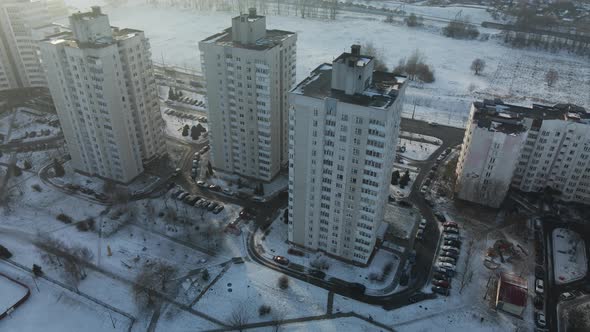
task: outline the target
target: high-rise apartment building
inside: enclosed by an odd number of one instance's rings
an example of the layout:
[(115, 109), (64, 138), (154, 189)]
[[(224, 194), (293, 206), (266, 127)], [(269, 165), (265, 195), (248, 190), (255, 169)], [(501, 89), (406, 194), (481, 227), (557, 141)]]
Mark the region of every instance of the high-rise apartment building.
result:
[(498, 100), (485, 100), (472, 105), (470, 120), (465, 136), (456, 171), (457, 175), (456, 190), (459, 198), (494, 207), (500, 206), (510, 186), (525, 192), (542, 192), (547, 186), (560, 192), (559, 200), (590, 204), (590, 114), (582, 108), (567, 104), (560, 104), (553, 106), (534, 105), (530, 108), (505, 104)]
[(166, 152), (163, 137), (163, 121), (161, 117), (156, 83), (154, 78), (149, 41), (140, 30), (111, 28), (107, 16), (101, 13), (100, 7), (93, 7), (91, 12), (70, 15), (71, 32), (65, 32), (48, 37), (40, 43), (41, 52), (48, 79), (52, 83), (49, 87), (55, 104), (74, 168), (80, 171), (125, 183), (129, 182), (143, 171), (143, 163)]
[(52, 20), (60, 16), (64, 16), (68, 13), (62, 0), (42, 0), (38, 1), (24, 0), (2, 0), (0, 4), (0, 90), (28, 87), (40, 87), (47, 86), (45, 75), (39, 59), (38, 46), (32, 32), (34, 28), (51, 23)]
[(291, 107), (289, 115), (289, 215), (288, 238), (291, 243), (314, 250), (319, 250), (350, 261), (365, 264), (371, 257), (382, 222), (389, 193), (389, 185), (396, 153), (405, 88), (404, 79), (390, 73), (374, 71), (374, 58), (360, 54), (360, 46), (354, 44), (350, 53), (343, 53), (330, 64), (323, 64), (316, 69), (291, 92)]
[(257, 15), (254, 8), (250, 12), (233, 18), (231, 27), (200, 42), (202, 71), (206, 81), (209, 129), (209, 138), (212, 166), (223, 172), (237, 174), (244, 177), (265, 181), (271, 181), (287, 161), (288, 94), (295, 82), (296, 44), (296, 33), (278, 30), (266, 30), (266, 17)]

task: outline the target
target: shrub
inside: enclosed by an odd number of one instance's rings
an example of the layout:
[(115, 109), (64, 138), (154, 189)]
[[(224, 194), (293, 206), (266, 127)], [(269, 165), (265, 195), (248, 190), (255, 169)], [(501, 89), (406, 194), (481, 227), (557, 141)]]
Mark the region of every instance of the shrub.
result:
[(475, 26), (469, 23), (469, 19), (454, 19), (445, 27), (443, 29), (443, 34), (448, 37), (460, 39), (474, 39), (479, 36), (479, 32)]
[(208, 281), (210, 279), (210, 275), (207, 269), (203, 270), (203, 271), (201, 275), (202, 280), (204, 281)]
[(287, 276), (285, 275), (281, 275), (283, 276), (279, 277), (278, 282), (279, 288), (283, 289), (284, 290), (288, 288), (289, 286), (289, 280)]
[(39, 184), (35, 184), (31, 186), (32, 189), (38, 192), (41, 192), (42, 190), (41, 186)]
[(57, 215), (56, 219), (67, 224), (69, 224), (73, 221), (71, 217), (63, 213)]
[(271, 311), (271, 307), (267, 305), (261, 305), (258, 310), (259, 314), (259, 316), (264, 316), (270, 313)]

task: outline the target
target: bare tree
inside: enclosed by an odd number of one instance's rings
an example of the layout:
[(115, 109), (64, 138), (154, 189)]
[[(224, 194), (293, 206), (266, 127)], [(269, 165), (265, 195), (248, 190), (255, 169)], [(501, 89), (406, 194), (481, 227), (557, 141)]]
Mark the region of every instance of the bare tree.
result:
[(173, 288), (171, 284), (178, 270), (173, 266), (165, 262), (159, 260), (153, 262), (147, 263), (143, 265), (141, 270), (136, 277), (133, 292), (136, 303), (140, 308), (152, 308), (157, 305), (157, 301), (161, 298), (160, 294), (172, 295), (173, 291)]
[(555, 69), (551, 69), (546, 73), (545, 78), (545, 79), (549, 87), (550, 87), (554, 86), (552, 85), (557, 82), (559, 78), (559, 74)]
[(239, 331), (243, 331), (244, 326), (248, 323), (249, 319), (249, 315), (247, 307), (244, 303), (240, 303), (234, 308), (229, 318), (228, 317), (228, 322), (231, 326)]
[(272, 314), (273, 330), (274, 332), (278, 332), (285, 319), (286, 315), (284, 311), (279, 310), (275, 310)]
[(278, 280), (278, 284), (279, 288), (283, 289), (284, 290), (288, 288), (289, 286), (289, 279), (286, 275), (282, 275)]
[(486, 63), (483, 59), (477, 58), (475, 59), (474, 59), (471, 65), (471, 70), (474, 71), (475, 75), (479, 75), (485, 69)]

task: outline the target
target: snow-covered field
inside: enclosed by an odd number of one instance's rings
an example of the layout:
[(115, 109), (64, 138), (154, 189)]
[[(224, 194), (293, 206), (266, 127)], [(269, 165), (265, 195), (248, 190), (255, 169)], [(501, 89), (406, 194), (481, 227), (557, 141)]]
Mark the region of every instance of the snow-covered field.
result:
[[(502, 44), (501, 40), (493, 38), (487, 41), (474, 41), (450, 39), (442, 36), (438, 30), (426, 28), (411, 28), (383, 23), (383, 17), (345, 12), (337, 21), (327, 21), (268, 15), (267, 22), (268, 28), (294, 31), (298, 33), (297, 81), (303, 80), (313, 68), (324, 62), (329, 62), (354, 43), (373, 42), (384, 56), (385, 63), (392, 69), (400, 59), (409, 57), (414, 50), (419, 49), (435, 70), (436, 81), (432, 84), (418, 85), (407, 90), (407, 101), (404, 114), (410, 117), (416, 103), (415, 118), (462, 127), (467, 117), (470, 102), (477, 99), (499, 96), (510, 102), (525, 104), (536, 102), (554, 103), (569, 102), (588, 107), (590, 103), (590, 66), (586, 59), (566, 54), (555, 54), (541, 51), (513, 49)], [(104, 8), (113, 25), (142, 29), (150, 39), (154, 59), (200, 71), (199, 41), (230, 26), (231, 18), (238, 13), (220, 12), (201, 12), (170, 7), (155, 8), (145, 5), (143, 1), (131, 0), (128, 5)], [(489, 18), (484, 10), (471, 8), (449, 8), (414, 6), (413, 11), (425, 10), (430, 15), (450, 18), (455, 16), (460, 9), (477, 21)], [(550, 68), (558, 69), (561, 78), (553, 88), (547, 88), (542, 75)], [(486, 61), (486, 67), (482, 75), (476, 76), (469, 69), (471, 61), (477, 57)], [(66, 0), (73, 8), (88, 9), (88, 3), (81, 0)], [(499, 31), (489, 30), (493, 35)]]
[(399, 154), (404, 157), (413, 160), (422, 161), (428, 159), (433, 152), (437, 150), (439, 146), (427, 143), (416, 141), (411, 140), (403, 138), (400, 138), (400, 142), (399, 142), (397, 147), (405, 149), (402, 153), (400, 150)]
[(560, 228), (556, 228), (552, 234), (555, 283), (560, 284), (566, 284), (583, 278), (586, 274), (588, 269), (586, 255), (586, 247), (584, 239), (577, 233), (571, 230)]
[(7, 278), (0, 274), (0, 293), (3, 296), (0, 296), (0, 314), (4, 312), (13, 306), (25, 296), (27, 292), (27, 289), (21, 285)]
[(49, 122), (57, 120), (57, 116), (40, 113), (36, 111), (25, 108), (19, 108), (15, 117), (14, 118), (12, 113), (6, 113), (0, 120), (0, 134), (7, 135), (12, 121), (12, 128), (10, 140), (21, 140), (24, 142), (28, 142), (37, 140), (48, 139), (61, 133), (61, 129), (48, 125)]

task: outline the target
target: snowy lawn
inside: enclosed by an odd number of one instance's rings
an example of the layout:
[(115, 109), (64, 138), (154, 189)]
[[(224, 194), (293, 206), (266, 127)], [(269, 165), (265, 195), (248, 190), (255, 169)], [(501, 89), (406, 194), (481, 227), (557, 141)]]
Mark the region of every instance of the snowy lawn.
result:
[[(270, 269), (260, 267), (259, 265), (246, 262), (242, 264), (232, 265), (229, 269), (192, 308), (210, 315), (222, 321), (228, 321), (233, 311), (243, 307), (250, 323), (261, 321), (273, 320), (273, 314), (278, 314), (285, 318), (295, 318), (299, 317), (321, 315), (326, 313), (327, 291), (294, 278), (289, 278), (288, 288), (284, 289), (279, 288), (277, 283), (282, 274)], [(261, 305), (267, 305), (271, 307), (271, 313), (264, 316), (259, 316), (258, 310)]]
[(553, 254), (555, 282), (558, 284), (566, 284), (583, 278), (586, 274), (588, 269), (586, 255), (586, 247), (585, 242), (578, 233), (564, 228), (557, 228), (552, 232)]
[(440, 146), (427, 143), (417, 141), (409, 140), (405, 138), (400, 138), (398, 145), (398, 150), (400, 155), (408, 159), (420, 161), (427, 160), (431, 155), (434, 151), (435, 152)]
[[(27, 108), (19, 108), (13, 122), (10, 140), (21, 140), (24, 142), (28, 142), (37, 140), (48, 139), (61, 133), (61, 128), (49, 125), (48, 123), (57, 120), (57, 115), (43, 113)], [(7, 135), (13, 117), (13, 113), (6, 113), (0, 120), (0, 134)]]
[[(328, 319), (322, 320), (288, 324), (289, 325), (281, 325), (280, 331), (286, 332), (313, 331), (332, 332), (355, 331), (362, 331), (366, 332), (373, 331), (381, 331), (381, 330), (367, 322), (355, 317), (345, 317), (347, 318)], [(268, 327), (253, 329), (250, 331), (259, 332), (270, 332), (275, 331), (274, 327)]]
[(28, 289), (0, 274), (0, 294), (3, 294), (0, 297), (0, 314), (4, 312), (13, 306), (25, 296)]
[(384, 222), (388, 224), (389, 226), (388, 232), (401, 239), (408, 239), (412, 233), (415, 225), (419, 221), (420, 217), (419, 211), (415, 209), (401, 206), (396, 203), (387, 203), (385, 209)]
[[(325, 271), (327, 275), (325, 279), (332, 277), (336, 277), (351, 282), (358, 282), (363, 284), (367, 287), (367, 291), (378, 291), (387, 287), (392, 281), (399, 264), (399, 257), (389, 251), (381, 250), (377, 250), (368, 267), (360, 267), (352, 265), (330, 257), (320, 252), (316, 253), (312, 252), (305, 252), (303, 257), (289, 254), (288, 249), (292, 247), (287, 243), (287, 226), (282, 220), (282, 213), (267, 230), (268, 234), (259, 229), (255, 236), (255, 244), (260, 244), (264, 251), (263, 256), (269, 259), (276, 255), (287, 257), (291, 262), (313, 269), (312, 263), (319, 262), (325, 263), (328, 267)], [(370, 275), (375, 274), (380, 275), (385, 267), (389, 262), (392, 266), (391, 271), (382, 281), (370, 280)]]
[[(199, 116), (196, 114), (188, 116), (192, 116), (196, 117), (193, 119), (176, 115), (187, 114), (186, 112), (183, 112), (167, 108), (162, 111), (162, 117), (165, 123), (166, 127), (166, 134), (169, 136), (188, 143), (196, 143), (200, 142), (204, 139), (203, 132), (197, 141), (193, 140), (190, 135), (190, 129), (193, 126), (197, 126), (200, 122), (195, 119)], [(184, 125), (189, 125), (189, 131), (187, 136), (182, 136)], [(208, 129), (207, 124), (200, 123), (207, 131)], [(164, 113), (168, 110), (170, 110), (168, 114)]]
[(32, 290), (31, 298), (8, 317), (0, 322), (2, 332), (41, 331), (51, 332), (74, 331), (101, 332), (112, 331), (127, 331), (131, 323), (129, 319), (72, 293), (64, 290), (42, 279), (37, 279), (36, 285), (32, 280), (31, 276), (0, 262), (0, 271), (28, 285)]

